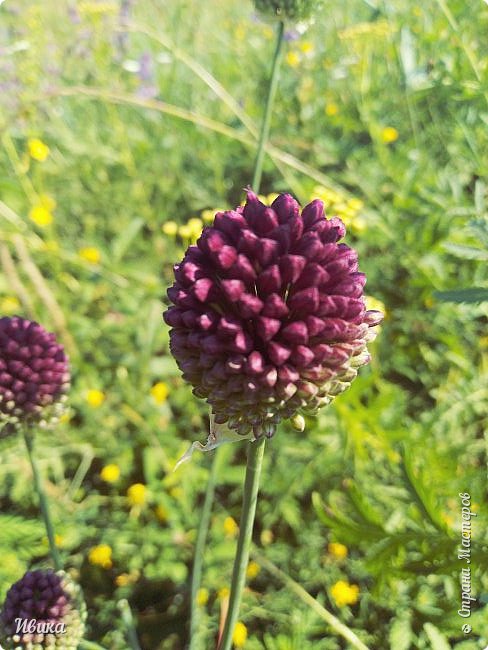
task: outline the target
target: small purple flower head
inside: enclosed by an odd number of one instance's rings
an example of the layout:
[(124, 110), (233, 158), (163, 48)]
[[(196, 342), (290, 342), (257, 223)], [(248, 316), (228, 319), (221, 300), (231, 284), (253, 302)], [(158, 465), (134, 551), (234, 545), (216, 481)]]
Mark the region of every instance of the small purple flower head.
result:
[(56, 340), (54, 334), (48, 332), (38, 323), (16, 316), (0, 318), (0, 436), (4, 436), (15, 431), (21, 425), (42, 424), (56, 416), (60, 405), (69, 386), (70, 377), (68, 361), (63, 348)]
[(9, 589), (0, 615), (0, 641), (5, 650), (48, 650), (76, 650), (83, 636), (86, 613), (86, 609), (80, 589), (64, 571), (35, 570), (28, 572)]
[(306, 20), (319, 12), (322, 7), (322, 0), (254, 0), (256, 8), (259, 12), (273, 17), (280, 20), (296, 22)]
[(272, 436), (281, 419), (290, 418), (302, 428), (300, 413), (313, 414), (346, 389), (357, 374), (357, 368), (370, 360), (365, 345), (375, 337), (375, 327), (383, 317), (379, 311), (366, 311), (363, 296), (365, 276), (358, 271), (357, 253), (339, 240), (345, 235), (345, 227), (338, 218), (326, 219), (322, 201), (314, 200), (300, 212), (300, 205), (288, 194), (281, 194), (268, 208), (249, 190), (246, 204), (232, 211), (217, 213), (212, 226), (205, 228), (196, 245), (189, 247), (181, 263), (174, 267), (176, 282), (167, 292), (172, 305), (163, 316), (170, 327), (170, 348), (185, 378), (192, 386), (195, 395), (206, 399), (212, 408), (216, 423), (227, 425), (241, 435)]

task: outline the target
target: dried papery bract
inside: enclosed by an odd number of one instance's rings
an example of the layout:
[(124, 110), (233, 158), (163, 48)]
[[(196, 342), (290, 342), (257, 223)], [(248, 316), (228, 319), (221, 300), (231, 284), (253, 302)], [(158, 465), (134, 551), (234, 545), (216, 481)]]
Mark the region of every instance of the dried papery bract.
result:
[(375, 327), (382, 319), (381, 312), (365, 310), (363, 295), (365, 277), (358, 269), (357, 253), (341, 241), (346, 229), (338, 218), (326, 219), (321, 201), (314, 200), (302, 210), (290, 194), (282, 194), (268, 207), (250, 190), (245, 205), (216, 215), (212, 226), (205, 228), (196, 245), (189, 247), (181, 263), (175, 266), (175, 283), (167, 292), (173, 305), (164, 314), (165, 322), (171, 326), (170, 339), (171, 350), (185, 378), (193, 387), (194, 394), (210, 403), (217, 424), (225, 424), (240, 435), (255, 438), (272, 436), (281, 420), (290, 418), (297, 429), (304, 429), (301, 414), (314, 414), (349, 386), (359, 367), (370, 361), (366, 346), (375, 336)]
[(35, 570), (28, 572), (9, 589), (0, 616), (0, 641), (5, 650), (77, 650), (84, 633), (86, 614), (86, 608), (80, 589), (64, 571)]
[(22, 427), (29, 428), (36, 426), (45, 426), (57, 418), (61, 412), (65, 394), (69, 387), (70, 376), (67, 358), (62, 345), (57, 342), (54, 334), (48, 332), (38, 323), (16, 316), (0, 318), (0, 438), (12, 434)]

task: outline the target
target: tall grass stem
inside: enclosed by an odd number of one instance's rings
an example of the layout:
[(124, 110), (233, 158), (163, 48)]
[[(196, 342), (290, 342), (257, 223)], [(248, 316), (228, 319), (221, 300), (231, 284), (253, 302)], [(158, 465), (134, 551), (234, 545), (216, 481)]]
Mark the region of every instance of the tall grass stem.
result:
[(191, 587), (191, 609), (190, 632), (190, 639), (189, 650), (199, 650), (200, 646), (199, 628), (200, 614), (200, 607), (197, 602), (197, 597), (201, 583), (203, 568), (203, 559), (209, 527), (217, 477), (218, 455), (218, 449), (217, 449), (212, 460), (209, 478), (207, 484), (203, 507), (200, 515), (200, 519), (195, 548)]
[(370, 650), (347, 625), (343, 623), (314, 598), (298, 583), (280, 569), (259, 552), (253, 551), (252, 555), (268, 572), (283, 583), (286, 587), (309, 607), (339, 635), (343, 637), (350, 645), (357, 650)]

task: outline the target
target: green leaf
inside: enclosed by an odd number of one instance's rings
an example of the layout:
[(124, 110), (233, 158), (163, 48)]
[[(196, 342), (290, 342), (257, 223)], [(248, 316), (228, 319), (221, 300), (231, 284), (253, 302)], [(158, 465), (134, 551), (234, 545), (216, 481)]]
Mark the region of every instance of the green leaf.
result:
[(6, 549), (15, 548), (18, 555), (25, 560), (35, 556), (37, 553), (42, 552), (41, 547), (45, 533), (43, 525), (37, 520), (26, 519), (20, 516), (14, 515), (1, 515), (0, 516), (0, 549)]
[(114, 262), (119, 262), (137, 235), (144, 224), (144, 220), (141, 218), (136, 218), (130, 222), (128, 226), (124, 228), (114, 242), (112, 249), (112, 254)]
[(413, 638), (410, 615), (404, 615), (396, 619), (395, 620), (390, 629), (389, 637), (390, 647), (396, 650), (408, 650), (411, 646)]
[(473, 234), (482, 242), (484, 246), (488, 248), (488, 219), (483, 217), (479, 217), (471, 220), (468, 225)]
[(476, 287), (470, 288), (438, 292), (434, 292), (434, 296), (439, 300), (444, 302), (467, 303), (475, 303), (488, 300), (488, 288)]
[(445, 636), (441, 633), (437, 627), (430, 623), (424, 623), (424, 629), (431, 644), (432, 650), (450, 650), (450, 646)]
[(448, 242), (444, 244), (444, 248), (449, 252), (460, 258), (472, 260), (488, 260), (488, 251), (477, 248), (471, 246), (458, 244)]

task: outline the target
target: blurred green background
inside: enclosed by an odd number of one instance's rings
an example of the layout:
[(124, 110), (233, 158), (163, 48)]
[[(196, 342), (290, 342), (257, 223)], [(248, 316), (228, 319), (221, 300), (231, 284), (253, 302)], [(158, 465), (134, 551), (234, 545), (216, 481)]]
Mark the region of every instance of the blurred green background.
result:
[[(168, 331), (161, 318), (173, 265), (217, 209), (239, 205), (252, 175), (256, 131), (262, 114), (275, 28), (255, 15), (251, 1), (179, 0), (5, 1), (0, 6), (0, 313), (34, 318), (58, 334), (70, 354), (73, 378), (68, 412), (57, 430), (38, 436), (38, 453), (65, 562), (83, 587), (89, 608), (89, 637), (114, 650), (127, 648), (118, 602), (129, 600), (143, 650), (180, 649), (187, 643), (190, 573), (197, 526), (211, 458), (200, 454), (173, 473), (174, 464), (192, 440), (206, 440), (207, 410), (182, 381), (168, 350)], [(350, 389), (299, 434), (283, 426), (267, 448), (254, 538), (256, 549), (349, 626), (371, 649), (477, 649), (488, 644), (486, 514), (482, 510), (486, 478), (485, 435), (488, 410), (487, 303), (443, 303), (434, 292), (487, 286), (488, 60), (486, 46), (488, 8), (484, 2), (351, 0), (327, 3), (310, 27), (289, 28), (262, 189), (264, 195), (289, 190), (303, 203), (317, 196), (348, 225), (347, 241), (360, 251), (361, 268), (368, 276), (367, 292), (387, 314), (377, 341), (371, 347), (373, 359)], [(236, 646), (252, 650), (333, 650), (349, 646), (257, 556), (249, 568)], [(28, 567), (47, 563), (48, 549), (21, 440), (0, 440), (0, 598)], [(213, 649), (230, 579), (239, 516), (245, 449), (237, 444), (221, 448), (217, 490), (200, 597), (203, 647)], [(469, 492), (476, 515), (472, 545), (472, 633), (462, 633), (459, 547), (461, 519), (460, 492)]]

